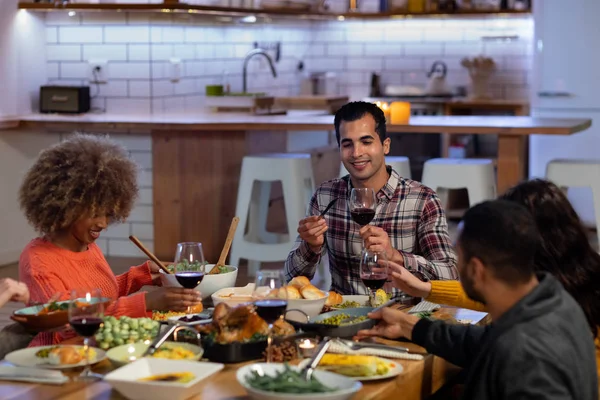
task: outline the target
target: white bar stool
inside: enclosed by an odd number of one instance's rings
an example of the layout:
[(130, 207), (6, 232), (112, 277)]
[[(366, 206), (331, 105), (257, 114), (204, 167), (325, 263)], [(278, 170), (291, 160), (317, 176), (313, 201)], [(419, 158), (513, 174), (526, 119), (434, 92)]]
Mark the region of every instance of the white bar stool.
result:
[[(274, 153), (248, 156), (243, 158), (236, 208), (236, 213), (240, 218), (239, 227), (234, 237), (231, 250), (230, 264), (238, 267), (240, 258), (248, 259), (248, 276), (254, 276), (261, 262), (268, 262), (285, 261), (294, 245), (298, 223), (305, 215), (311, 196), (314, 191), (314, 183), (312, 166), (310, 154), (298, 154), (288, 153), (278, 154)], [(265, 232), (271, 187), (273, 181), (281, 181), (282, 185), (287, 225), (289, 234), (277, 234)]]
[[(587, 187), (591, 188), (593, 199), (593, 205), (595, 217), (595, 225), (597, 232), (600, 228), (600, 160), (555, 159), (550, 161), (547, 165), (546, 172), (546, 178), (554, 183), (558, 186), (564, 188)], [(579, 215), (586, 214), (582, 208), (578, 206), (577, 202), (572, 202), (573, 206)], [(598, 244), (600, 249), (600, 233), (598, 236)]]
[[(439, 188), (450, 189), (454, 189), (467, 188), (469, 200), (469, 205), (472, 206), (478, 203), (496, 198), (496, 180), (493, 162), (487, 159), (466, 159), (444, 158), (435, 158), (426, 161), (424, 164), (422, 183), (437, 192)], [(447, 204), (447, 199), (440, 196), (444, 209)]]
[[(411, 174), (409, 158), (401, 156), (386, 156), (385, 159), (386, 164), (392, 167), (400, 176), (404, 178), (411, 179)], [(340, 163), (340, 172), (339, 176), (340, 178), (344, 176), (349, 174), (349, 173), (344, 166), (343, 163)]]

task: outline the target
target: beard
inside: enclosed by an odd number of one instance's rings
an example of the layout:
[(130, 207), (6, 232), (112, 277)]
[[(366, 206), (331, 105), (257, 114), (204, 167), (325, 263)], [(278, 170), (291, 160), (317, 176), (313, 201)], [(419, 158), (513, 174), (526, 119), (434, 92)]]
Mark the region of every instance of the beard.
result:
[(486, 305), (486, 303), (482, 295), (475, 289), (473, 280), (470, 274), (466, 271), (465, 271), (468, 267), (463, 268), (464, 273), (459, 273), (459, 277), (463, 288), (468, 297), (473, 300), (481, 303)]

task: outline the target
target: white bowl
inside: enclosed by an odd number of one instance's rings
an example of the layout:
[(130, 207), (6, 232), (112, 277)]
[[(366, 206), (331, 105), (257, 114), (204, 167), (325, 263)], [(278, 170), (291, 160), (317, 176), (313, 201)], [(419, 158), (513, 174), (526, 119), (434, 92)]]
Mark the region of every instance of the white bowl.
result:
[[(207, 264), (205, 269), (206, 273), (202, 281), (195, 289), (200, 292), (203, 300), (209, 297), (218, 290), (220, 289), (234, 286), (237, 278), (238, 268), (234, 266), (227, 265), (228, 268), (233, 268), (233, 271), (221, 274), (208, 275), (208, 272), (213, 268), (215, 264)], [(175, 274), (166, 274), (160, 270), (162, 285), (166, 287), (182, 287), (176, 279)]]
[[(291, 400), (300, 399), (323, 400), (346, 400), (352, 398), (362, 387), (361, 383), (345, 376), (325, 371), (315, 370), (313, 376), (326, 386), (339, 389), (331, 392), (322, 393), (292, 394), (264, 391), (252, 388), (246, 381), (246, 377), (250, 375), (255, 370), (270, 376), (275, 376), (276, 372), (283, 371), (285, 367), (284, 364), (276, 363), (256, 363), (239, 368), (236, 374), (237, 380), (247, 391), (251, 399), (262, 400)], [(292, 370), (299, 371), (299, 367), (291, 366)]]
[[(299, 322), (307, 322), (306, 314), (309, 318), (313, 318), (320, 314), (326, 301), (329, 296), (329, 292), (324, 292), (325, 296), (319, 299), (288, 299), (286, 311), (286, 319)], [(303, 312), (295, 311), (290, 311), (293, 310), (300, 310)]]
[[(104, 380), (125, 397), (132, 400), (161, 400), (165, 399), (174, 400), (181, 400), (186, 399), (200, 392), (202, 380), (223, 369), (224, 365), (215, 363), (161, 359), (155, 358), (143, 358), (115, 370), (105, 376)], [(174, 372), (189, 372), (195, 375), (195, 379), (185, 384), (175, 383), (152, 382), (138, 381), (138, 379), (154, 375)]]
[(213, 301), (213, 305), (216, 307), (218, 303), (225, 303), (233, 307), (245, 303), (253, 301), (252, 295), (255, 287), (255, 283), (250, 283), (243, 287), (229, 287), (221, 289), (212, 294), (211, 297)]
[[(140, 358), (150, 345), (150, 343), (140, 342), (135, 342), (137, 343), (126, 344), (115, 347), (107, 351), (106, 356), (116, 366), (122, 366), (135, 361)], [(191, 351), (194, 353), (194, 361), (198, 360), (202, 357), (204, 350), (199, 346), (184, 342), (178, 342), (166, 341), (162, 346), (174, 347), (179, 346)]]

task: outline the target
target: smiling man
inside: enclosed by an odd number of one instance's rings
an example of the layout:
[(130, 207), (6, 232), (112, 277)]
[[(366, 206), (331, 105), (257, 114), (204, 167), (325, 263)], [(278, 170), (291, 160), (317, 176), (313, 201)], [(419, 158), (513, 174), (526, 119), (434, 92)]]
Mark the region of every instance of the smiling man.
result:
[[(385, 164), (385, 155), (389, 153), (391, 139), (386, 136), (385, 115), (375, 104), (364, 102), (351, 102), (342, 107), (336, 114), (334, 123), (342, 162), (350, 174), (342, 178), (324, 182), (312, 196), (307, 217), (299, 222), (297, 244), (289, 255), (285, 265), (285, 272), (288, 280), (300, 275), (312, 278), (321, 257), (326, 253), (328, 257), (332, 279), (332, 290), (342, 294), (367, 294), (368, 290), (360, 280), (359, 257), (364, 245), (370, 250), (384, 252), (389, 260), (399, 263), (421, 279), (457, 279), (456, 256), (449, 240), (446, 219), (439, 200), (434, 191), (418, 182), (399, 176), (397, 172)], [(352, 220), (348, 203), (352, 188), (372, 188), (377, 198), (375, 216), (370, 224), (362, 227)], [(322, 219), (319, 215), (333, 199), (339, 199)]]

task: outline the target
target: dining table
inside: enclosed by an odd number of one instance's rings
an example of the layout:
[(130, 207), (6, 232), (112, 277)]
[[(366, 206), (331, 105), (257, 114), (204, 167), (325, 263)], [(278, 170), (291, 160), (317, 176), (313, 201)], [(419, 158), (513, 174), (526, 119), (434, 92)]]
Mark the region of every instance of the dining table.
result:
[[(421, 360), (394, 359), (404, 368), (399, 375), (387, 379), (363, 382), (363, 387), (353, 398), (353, 400), (389, 400), (401, 398), (405, 400), (419, 400), (426, 399), (446, 385), (452, 382), (461, 369), (439, 357), (427, 353), (425, 349), (415, 344), (405, 341), (391, 340), (380, 338), (373, 338), (376, 343), (409, 348), (409, 352), (424, 355)], [(62, 385), (54, 385), (5, 381), (0, 381), (0, 400), (76, 400), (83, 399), (106, 400), (125, 400), (123, 396), (111, 387), (109, 383), (99, 380), (89, 383), (70, 381)], [(189, 399), (194, 400), (205, 399), (216, 400), (245, 400), (250, 399), (247, 392), (236, 380), (236, 371), (243, 366), (257, 362), (250, 361), (245, 363), (225, 364), (222, 370), (204, 380), (197, 395)], [(489, 322), (489, 317), (485, 314), (465, 309), (450, 307), (442, 307), (437, 313), (460, 320), (467, 320), (480, 326)], [(106, 359), (93, 366), (93, 371), (100, 374), (106, 374), (114, 369), (110, 361)], [(74, 369), (62, 372), (70, 377), (76, 376), (82, 369)], [(82, 338), (71, 338), (63, 344), (82, 344)], [(10, 365), (7, 361), (1, 360), (0, 365)]]

